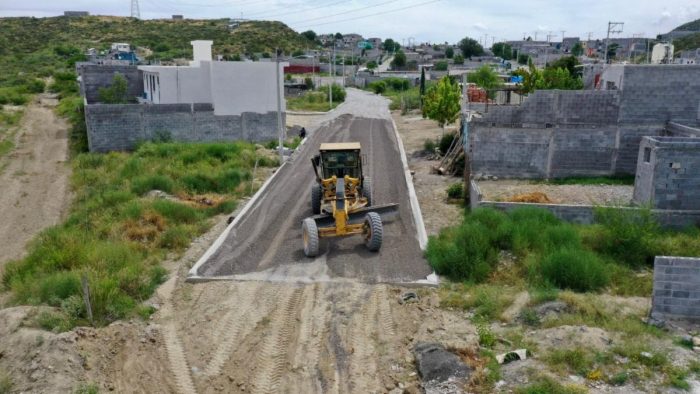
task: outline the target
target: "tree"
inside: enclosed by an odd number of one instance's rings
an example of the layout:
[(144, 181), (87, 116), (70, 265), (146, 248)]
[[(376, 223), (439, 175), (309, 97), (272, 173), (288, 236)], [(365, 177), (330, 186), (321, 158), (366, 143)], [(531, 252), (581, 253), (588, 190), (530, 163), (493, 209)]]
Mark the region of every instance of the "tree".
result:
[(513, 51), (512, 47), (506, 43), (501, 42), (495, 43), (492, 47), (492, 51), (495, 56), (500, 57), (505, 60), (509, 60), (512, 59)]
[(376, 69), (378, 66), (376, 62), (377, 61), (371, 61), (366, 64), (367, 69), (372, 70)]
[(98, 96), (101, 103), (110, 104), (124, 104), (128, 103), (128, 87), (126, 78), (118, 73), (114, 75), (111, 86), (109, 87), (98, 89)]
[(407, 59), (405, 54), (403, 51), (399, 50), (394, 56), (393, 60), (391, 61), (390, 65), (392, 69), (400, 69), (405, 68), (407, 63)]
[(614, 43), (608, 45), (607, 56), (608, 61), (611, 61), (611, 59), (615, 58), (617, 50), (618, 50), (620, 44)]
[(440, 61), (435, 64), (435, 70), (438, 71), (447, 71), (448, 69), (448, 62), (446, 61)]
[(389, 38), (384, 41), (382, 45), (384, 50), (390, 52), (396, 52), (401, 48), (400, 44), (399, 44), (392, 39), (390, 38)]
[(423, 110), (423, 116), (436, 121), (443, 129), (443, 134), (445, 125), (452, 123), (457, 119), (460, 111), (460, 89), (459, 84), (455, 83), (449, 76), (445, 76), (439, 81), (437, 85), (432, 86), (425, 95)]
[(343, 35), (339, 32), (335, 34), (334, 38), (337, 40), (341, 40), (343, 39)]
[(459, 47), (464, 57), (470, 59), (474, 56), (478, 56), (484, 53), (483, 47), (475, 40), (471, 38), (467, 37), (459, 41)]
[(526, 54), (520, 53), (517, 58), (518, 64), (523, 65), (524, 65), (528, 64), (530, 57)]
[(425, 75), (425, 69), (421, 67), (420, 87), (419, 90), (421, 98), (425, 95), (426, 91), (426, 87), (425, 82), (426, 82)]
[(574, 56), (578, 57), (582, 55), (583, 53), (583, 47), (581, 43), (579, 42), (577, 42), (571, 49), (571, 54)]
[(464, 58), (461, 54), (458, 54), (453, 57), (454, 64), (459, 64), (461, 65), (464, 64), (465, 59)]
[(298, 49), (292, 52), (292, 57), (300, 57), (305, 55), (305, 52), (302, 50)]
[(475, 72), (467, 75), (468, 82), (475, 83), (479, 86), (487, 90), (492, 89), (499, 87), (503, 85), (503, 83), (496, 72), (491, 69), (488, 65), (484, 65)]
[(312, 30), (308, 30), (303, 32), (300, 34), (310, 41), (315, 41), (317, 37), (317, 34)]
[(446, 58), (451, 59), (453, 58), (454, 54), (454, 50), (452, 46), (448, 46), (445, 51), (445, 54)]
[(560, 58), (553, 62), (549, 64), (548, 68), (555, 68), (553, 69), (560, 68), (567, 69), (570, 75), (576, 77), (580, 77), (582, 74), (582, 69), (578, 66), (582, 63), (574, 56), (566, 56)]

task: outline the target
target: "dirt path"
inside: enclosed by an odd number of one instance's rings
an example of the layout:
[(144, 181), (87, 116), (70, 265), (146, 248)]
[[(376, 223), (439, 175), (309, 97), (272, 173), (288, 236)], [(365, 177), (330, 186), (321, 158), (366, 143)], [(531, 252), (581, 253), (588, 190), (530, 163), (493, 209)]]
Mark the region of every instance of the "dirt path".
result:
[(2, 159), (7, 163), (0, 175), (0, 267), (7, 261), (20, 258), (24, 255), (26, 243), (44, 228), (58, 223), (69, 205), (70, 195), (68, 183), (70, 171), (67, 164), (68, 156), (68, 125), (66, 121), (57, 117), (53, 110), (58, 101), (42, 94), (27, 106), (16, 139), (16, 149)]

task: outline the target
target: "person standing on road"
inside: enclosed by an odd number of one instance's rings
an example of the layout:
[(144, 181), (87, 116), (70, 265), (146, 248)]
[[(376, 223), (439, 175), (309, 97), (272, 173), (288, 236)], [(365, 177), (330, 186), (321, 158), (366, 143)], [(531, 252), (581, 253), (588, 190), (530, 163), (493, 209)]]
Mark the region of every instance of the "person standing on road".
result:
[(299, 137), (303, 140), (306, 136), (306, 131), (304, 127), (302, 127), (299, 132)]

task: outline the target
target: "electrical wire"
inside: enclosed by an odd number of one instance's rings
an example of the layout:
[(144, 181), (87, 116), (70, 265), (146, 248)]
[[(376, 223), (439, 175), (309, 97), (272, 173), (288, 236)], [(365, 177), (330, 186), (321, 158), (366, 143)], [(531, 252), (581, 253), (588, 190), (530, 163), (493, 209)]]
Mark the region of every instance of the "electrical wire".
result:
[(403, 11), (409, 9), (418, 7), (438, 2), (443, 0), (433, 0), (421, 3), (420, 3), (405, 7), (398, 8), (366, 15), (338, 20), (320, 23), (305, 25), (297, 26), (296, 29), (301, 29), (311, 27), (320, 26), (361, 19), (369, 17), (377, 16), (395, 12)]
[(287, 16), (300, 13), (309, 11), (314, 9), (318, 9), (325, 8), (343, 3), (347, 3), (347, 0), (342, 0), (334, 2), (325, 4), (322, 5), (307, 7), (301, 10), (292, 12), (279, 13), (267, 15), (270, 11), (262, 11), (249, 13), (245, 16), (251, 17), (255, 16), (256, 19), (265, 18), (274, 18), (282, 16)]
[(303, 20), (304, 21), (298, 21), (288, 22), (291, 24), (297, 23), (304, 22), (314, 21), (347, 14), (362, 11), (367, 9), (374, 8), (385, 5), (393, 3), (400, 1), (401, 0), (390, 0), (384, 2), (354, 9), (341, 12), (335, 14), (327, 15), (322, 16)]

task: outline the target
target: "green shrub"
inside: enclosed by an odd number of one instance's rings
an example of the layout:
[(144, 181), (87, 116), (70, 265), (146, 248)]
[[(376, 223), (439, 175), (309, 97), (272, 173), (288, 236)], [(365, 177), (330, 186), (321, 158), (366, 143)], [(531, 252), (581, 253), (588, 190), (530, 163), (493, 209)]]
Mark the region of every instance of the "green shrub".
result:
[(540, 272), (544, 280), (557, 286), (564, 289), (569, 289), (582, 292), (599, 290), (605, 287), (610, 282), (606, 265), (593, 253), (582, 249), (562, 249), (545, 256), (541, 261), (539, 267)]
[(427, 258), (437, 273), (458, 281), (465, 280), (480, 282), (486, 279), (497, 263), (498, 252), (491, 244), (489, 237), (490, 229), (480, 223), (467, 221), (457, 228), (449, 229), (443, 229), (437, 237), (434, 236), (430, 238), (426, 252)]
[(166, 200), (157, 200), (153, 202), (154, 210), (173, 223), (183, 223), (192, 224), (197, 222), (202, 216), (200, 212), (196, 208), (177, 202)]
[(585, 389), (573, 386), (565, 386), (548, 377), (540, 377), (533, 383), (527, 386), (521, 388), (517, 388), (515, 392), (518, 394), (582, 394), (588, 392)]
[(82, 383), (75, 389), (74, 394), (99, 394), (99, 388), (96, 384), (92, 383)]
[(438, 145), (439, 145), (439, 149), (440, 153), (444, 155), (447, 154), (449, 149), (452, 145), (455, 139), (457, 138), (455, 133), (445, 133), (441, 138)]
[(0, 88), (0, 105), (12, 104), (13, 105), (23, 105), (27, 103), (29, 99), (29, 97), (21, 92), (19, 88), (14, 87), (12, 88)]
[(432, 139), (426, 139), (424, 142), (424, 151), (428, 152), (433, 153), (435, 152), (436, 144)]
[(11, 376), (4, 372), (5, 371), (0, 370), (0, 394), (8, 394), (12, 392), (13, 386), (13, 382)]
[(657, 253), (656, 245), (654, 240), (660, 229), (649, 209), (630, 209), (604, 208), (595, 209), (595, 220), (604, 227), (592, 247), (596, 250), (610, 256), (617, 261), (622, 262), (632, 267), (651, 266)]
[(384, 93), (387, 89), (387, 84), (383, 81), (379, 80), (381, 81), (375, 81), (369, 84), (368, 88), (376, 94), (380, 94)]
[(164, 231), (160, 239), (160, 246), (164, 248), (177, 250), (178, 249), (182, 249), (190, 245), (191, 237), (191, 231), (183, 226), (174, 226), (176, 227), (171, 227)]
[(27, 83), (27, 91), (30, 93), (43, 93), (46, 87), (46, 85), (44, 81), (39, 79), (34, 79)]
[(172, 193), (174, 189), (174, 182), (169, 177), (162, 175), (145, 175), (133, 179), (131, 183), (131, 191), (137, 195), (143, 195), (153, 190), (159, 190), (168, 193)]
[[(48, 331), (56, 332), (56, 333), (68, 331), (72, 326), (72, 324), (66, 316), (58, 312), (43, 311), (38, 314), (36, 320), (36, 324), (41, 328)], [(0, 388), (0, 394), (2, 391)]]
[(582, 348), (565, 349), (556, 349), (554, 350), (546, 356), (546, 360), (550, 365), (562, 367), (563, 366), (567, 367), (570, 371), (582, 376), (585, 376), (593, 368), (594, 360), (592, 356), (589, 352)]
[(481, 325), (477, 325), (477, 333), (479, 337), (479, 344), (488, 348), (492, 347), (496, 344), (497, 340), (495, 334), (491, 331), (489, 327), (483, 324), (479, 324)]
[(395, 91), (405, 91), (410, 89), (411, 85), (409, 80), (405, 78), (390, 77), (390, 78), (381, 79), (389, 89), (390, 88)]
[(346, 92), (343, 86), (339, 85), (340, 84), (333, 83), (331, 88), (333, 101), (336, 102), (344, 102), (346, 97)]
[(464, 192), (464, 188), (463, 183), (459, 182), (455, 183), (454, 183), (448, 187), (446, 191), (447, 193), (448, 198), (454, 199), (458, 199), (463, 198)]

